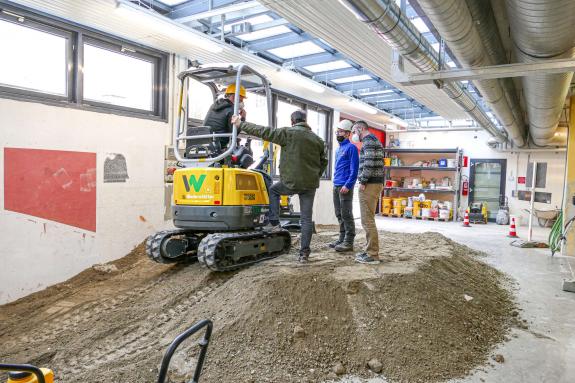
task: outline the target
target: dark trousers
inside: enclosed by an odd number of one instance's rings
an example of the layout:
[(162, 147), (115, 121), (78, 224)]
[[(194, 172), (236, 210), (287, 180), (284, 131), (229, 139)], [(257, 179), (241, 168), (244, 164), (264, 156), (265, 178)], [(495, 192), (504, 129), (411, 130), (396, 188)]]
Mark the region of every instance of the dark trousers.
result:
[(333, 191), (333, 199), (335, 214), (339, 223), (339, 240), (353, 245), (355, 234), (355, 224), (353, 214), (353, 189), (351, 189), (345, 194), (340, 193), (341, 187), (343, 186), (334, 186)]
[(270, 222), (274, 223), (279, 221), (280, 201), (280, 195), (292, 195), (297, 194), (299, 198), (301, 218), (301, 246), (300, 253), (308, 256), (311, 251), (310, 246), (313, 229), (312, 218), (313, 210), (313, 206), (316, 189), (304, 190), (294, 190), (287, 187), (281, 182), (277, 182), (269, 189), (270, 207), (270, 213), (269, 218)]

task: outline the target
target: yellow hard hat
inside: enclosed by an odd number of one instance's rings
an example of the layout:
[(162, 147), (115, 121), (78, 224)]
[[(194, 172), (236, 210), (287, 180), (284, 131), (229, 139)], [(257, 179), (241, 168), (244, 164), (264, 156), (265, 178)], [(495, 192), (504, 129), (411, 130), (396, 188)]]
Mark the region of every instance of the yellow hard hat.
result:
[[(225, 91), (225, 94), (235, 94), (236, 89), (236, 85), (235, 84), (232, 84), (228, 85)], [(242, 86), (240, 86), (240, 91), (239, 93), (241, 97), (247, 98), (246, 95), (246, 89)]]

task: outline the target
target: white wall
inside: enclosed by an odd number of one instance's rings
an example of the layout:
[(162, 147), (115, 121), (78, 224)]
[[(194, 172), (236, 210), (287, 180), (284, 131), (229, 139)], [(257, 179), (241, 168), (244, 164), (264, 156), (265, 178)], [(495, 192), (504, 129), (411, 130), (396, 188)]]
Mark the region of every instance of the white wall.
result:
[[(37, 103), (0, 99), (0, 147), (7, 147), (92, 152), (97, 154), (97, 183), (96, 187), (97, 221), (96, 232), (89, 231), (28, 215), (4, 210), (4, 198), (0, 199), (0, 278), (3, 282), (0, 292), (0, 303), (8, 302), (66, 279), (95, 264), (109, 261), (123, 256), (139, 243), (150, 233), (165, 226), (164, 215), (164, 194), (163, 171), (164, 147), (169, 136), (168, 123), (45, 105)], [(125, 156), (129, 178), (123, 183), (103, 183), (103, 165), (107, 153), (120, 153)], [(4, 196), (4, 157), (0, 154), (0, 193)]]
[[(523, 209), (529, 209), (529, 202), (516, 199), (512, 195), (512, 190), (526, 190), (525, 185), (517, 184), (517, 176), (526, 176), (528, 161), (547, 162), (547, 176), (546, 187), (537, 191), (553, 193), (551, 204), (535, 203), (535, 209), (550, 209), (561, 206), (563, 193), (565, 162), (565, 152), (516, 152), (512, 153), (495, 151), (485, 144), (490, 136), (485, 131), (474, 131), (424, 132), (389, 132), (387, 138), (393, 135), (400, 140), (400, 147), (425, 148), (452, 148), (459, 147), (463, 149), (463, 154), (471, 159), (507, 159), (506, 192), (510, 207), (510, 214), (522, 216), (522, 224), (526, 224), (528, 215)], [(467, 206), (467, 197), (462, 197), (460, 206)], [(469, 176), (469, 167), (463, 169), (462, 174)]]

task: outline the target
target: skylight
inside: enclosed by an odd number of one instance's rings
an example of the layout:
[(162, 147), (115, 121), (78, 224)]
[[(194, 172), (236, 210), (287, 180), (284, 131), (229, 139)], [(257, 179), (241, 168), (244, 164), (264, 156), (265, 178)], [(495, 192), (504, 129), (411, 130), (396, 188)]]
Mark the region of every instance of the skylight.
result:
[(238, 35), (237, 37), (242, 40), (247, 41), (252, 41), (265, 38), (274, 36), (287, 33), (292, 32), (287, 26), (279, 26), (252, 32), (246, 34)]
[(349, 82), (360, 81), (370, 80), (373, 78), (368, 75), (363, 74), (365, 75), (359, 75), (334, 79), (333, 82), (337, 84), (340, 84)]
[(161, 0), (159, 1), (167, 5), (172, 6), (178, 5), (188, 0)]
[(338, 61), (333, 61), (325, 63), (306, 66), (303, 68), (311, 72), (315, 73), (328, 71), (347, 68), (351, 67), (351, 65), (345, 61), (343, 60), (336, 60)]
[(325, 52), (325, 50), (316, 44), (310, 41), (305, 41), (305, 42), (289, 45), (268, 50), (268, 52), (280, 58), (285, 59), (308, 55), (312, 54)]
[(412, 21), (412, 22), (416, 27), (420, 33), (425, 33), (429, 32), (429, 28), (427, 26), (421, 18), (416, 18), (410, 21)]

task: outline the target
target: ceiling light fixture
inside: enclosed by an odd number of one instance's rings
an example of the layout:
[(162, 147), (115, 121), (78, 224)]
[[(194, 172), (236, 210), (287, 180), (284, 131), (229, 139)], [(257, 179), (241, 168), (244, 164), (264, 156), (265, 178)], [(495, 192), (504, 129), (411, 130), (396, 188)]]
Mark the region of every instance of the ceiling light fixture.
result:
[(166, 34), (170, 37), (195, 46), (212, 53), (222, 53), (224, 48), (214, 41), (183, 25), (174, 21), (170, 20), (154, 11), (142, 8), (142, 7), (120, 0), (118, 0), (115, 13), (127, 19), (128, 23), (134, 21), (149, 29), (151, 29), (158, 33)]

